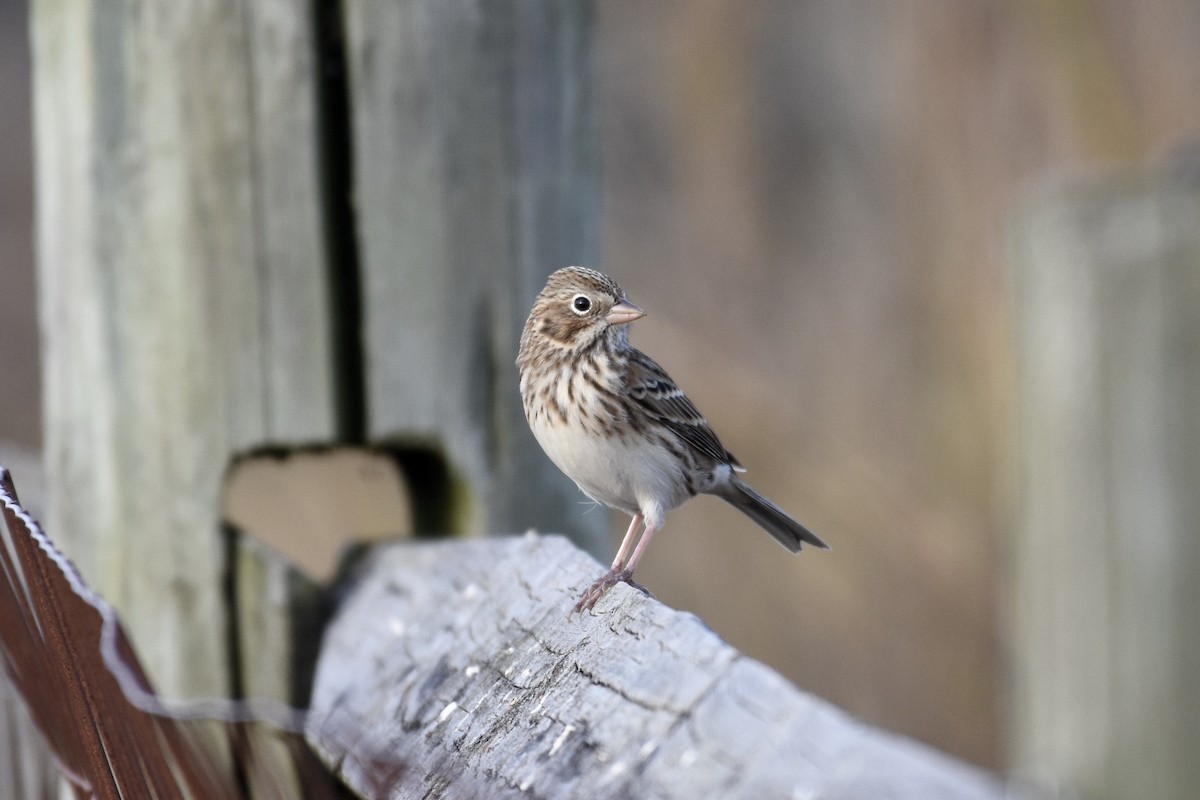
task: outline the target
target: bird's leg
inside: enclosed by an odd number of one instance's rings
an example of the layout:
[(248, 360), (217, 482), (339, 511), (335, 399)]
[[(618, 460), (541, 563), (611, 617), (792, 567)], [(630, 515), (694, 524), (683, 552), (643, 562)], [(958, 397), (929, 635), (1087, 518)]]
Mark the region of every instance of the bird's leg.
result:
[(636, 515), (626, 535), (610, 570), (587, 589), (574, 607), (574, 612), (579, 613), (590, 610), (603, 596), (607, 591), (620, 582), (625, 582), (646, 594), (650, 594), (646, 589), (632, 580), (635, 567), (655, 529), (651, 526), (647, 526), (627, 562), (626, 557), (631, 547), (636, 529), (642, 521), (641, 515)]
[(631, 577), (644, 551), (657, 528), (647, 525), (633, 553), (626, 566), (625, 570)]
[(643, 520), (641, 514), (636, 514), (633, 517), (630, 525), (624, 537), (611, 567), (612, 572), (620, 571), (634, 546), (637, 531)]

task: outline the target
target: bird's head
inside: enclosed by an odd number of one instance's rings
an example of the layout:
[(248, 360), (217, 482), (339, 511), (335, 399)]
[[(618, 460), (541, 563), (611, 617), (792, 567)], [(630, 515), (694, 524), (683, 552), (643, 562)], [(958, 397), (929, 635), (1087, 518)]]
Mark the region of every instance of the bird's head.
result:
[(645, 315), (643, 310), (629, 302), (620, 286), (608, 276), (591, 269), (573, 266), (557, 270), (550, 275), (544, 288), (539, 294), (527, 324), (527, 332), (539, 334), (550, 344), (571, 351), (577, 351), (592, 344), (601, 337), (606, 335), (619, 338), (622, 345), (626, 340), (625, 325)]

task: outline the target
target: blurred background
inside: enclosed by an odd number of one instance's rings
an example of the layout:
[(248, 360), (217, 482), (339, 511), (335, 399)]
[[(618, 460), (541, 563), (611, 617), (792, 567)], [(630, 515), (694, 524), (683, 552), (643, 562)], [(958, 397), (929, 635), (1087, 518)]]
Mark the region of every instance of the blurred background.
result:
[[(993, 769), (1006, 767), (1008, 550), (1014, 514), (1013, 463), (1015, 375), (1007, 238), (1017, 209), (1044, 182), (1158, 158), (1200, 132), (1200, 6), (1190, 0), (1005, 0), (862, 3), (769, 0), (597, 0), (596, 40), (603, 175), (602, 264), (649, 315), (633, 327), (631, 340), (670, 370), (749, 471), (750, 482), (831, 543), (833, 550), (789, 557), (751, 523), (716, 499), (702, 498), (673, 512), (638, 574), (663, 602), (695, 613), (732, 644), (855, 715)], [(27, 12), (21, 0), (0, 0), (0, 460), (13, 464), (40, 447), (38, 346), (34, 271)]]

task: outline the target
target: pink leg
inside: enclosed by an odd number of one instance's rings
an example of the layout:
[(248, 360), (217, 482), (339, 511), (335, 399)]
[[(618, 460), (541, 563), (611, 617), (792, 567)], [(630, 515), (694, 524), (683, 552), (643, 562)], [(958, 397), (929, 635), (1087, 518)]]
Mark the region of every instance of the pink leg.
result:
[[(574, 612), (583, 612), (591, 609), (607, 591), (620, 582), (626, 582), (648, 594), (645, 589), (632, 581), (633, 572), (654, 530), (652, 527), (647, 527), (634, 548), (637, 530), (644, 521), (642, 515), (638, 514), (633, 519), (610, 570), (588, 588), (574, 607)], [(629, 555), (631, 548), (633, 553)]]
[(625, 570), (631, 577), (645, 549), (656, 530), (653, 526), (647, 525), (636, 547), (632, 556), (629, 560)]
[(628, 530), (623, 539), (618, 552), (611, 566), (612, 571), (619, 571), (627, 559), (636, 539), (636, 533), (642, 522), (642, 516), (638, 514), (633, 517)]

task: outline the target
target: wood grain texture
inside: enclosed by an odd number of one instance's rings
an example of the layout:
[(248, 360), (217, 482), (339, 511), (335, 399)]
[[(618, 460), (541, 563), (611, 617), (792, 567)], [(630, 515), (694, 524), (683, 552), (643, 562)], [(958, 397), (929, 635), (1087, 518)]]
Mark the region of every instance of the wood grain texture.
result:
[(1200, 495), (1195, 491), (1200, 459), (1200, 163), (1195, 158), (1045, 187), (1025, 208), (1016, 229), (1014, 259), (1020, 431), (1019, 504), (1012, 564), (1014, 682), (1011, 745), (1017, 771), (1088, 797), (1192, 797), (1200, 783), (1200, 694), (1193, 679), (1200, 673), (1200, 647), (1194, 634), (1200, 599), (1195, 577), (1200, 567)]
[(609, 526), (606, 514), (582, 515), (581, 495), (540, 453), (522, 417), (514, 364), (521, 325), (547, 274), (567, 264), (596, 264), (599, 253), (599, 159), (592, 73), (592, 4), (586, 0), (495, 3), (484, 0), (352, 0), (344, 5), (353, 118), (356, 202), (362, 263), (368, 437), (374, 441), (435, 449), (459, 484), (451, 527), (476, 533), (537, 528), (564, 530), (589, 547), (599, 549)]
[[(303, 708), (311, 691), (312, 670), (327, 605), (323, 590), (270, 548), (250, 537), (231, 531), (233, 537), (234, 617), (237, 642), (239, 693), (242, 698), (277, 700), (282, 707)], [(262, 735), (254, 740), (259, 769), (281, 788), (282, 797), (303, 797), (303, 779), (289, 753), (287, 740)], [(254, 798), (278, 796), (264, 789), (251, 793)]]
[(0, 788), (6, 797), (50, 800), (57, 796), (61, 779), (51, 753), (37, 727), (30, 718), (22, 698), (6, 676), (0, 674), (0, 777)]
[(232, 454), (258, 444), (329, 439), (335, 415), (315, 124), (315, 51), (308, 4), (277, 0), (249, 3), (221, 0), (153, 4), (45, 2), (33, 4), (41, 317), (43, 327), (49, 524), (88, 579), (120, 610), (156, 683), (167, 695), (222, 694), (229, 689), (221, 580), (224, 556), (218, 525), (222, 474)]
[(589, 616), (567, 618), (576, 596), (603, 568), (561, 538), (529, 536), (482, 541), (388, 546), (376, 549), (327, 632), (316, 679), (308, 739), (351, 787), (369, 797), (698, 798), (840, 797), (903, 798), (1001, 798), (1001, 786), (986, 775), (916, 743), (865, 726), (817, 698), (804, 694), (766, 667), (737, 653), (691, 615), (675, 611), (623, 584), (612, 590)]

